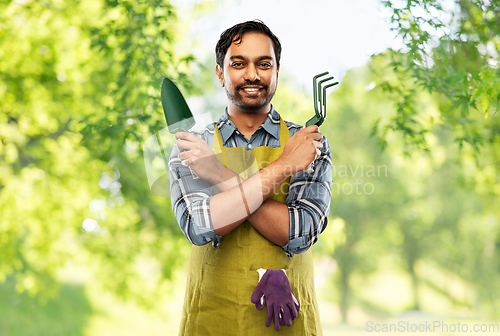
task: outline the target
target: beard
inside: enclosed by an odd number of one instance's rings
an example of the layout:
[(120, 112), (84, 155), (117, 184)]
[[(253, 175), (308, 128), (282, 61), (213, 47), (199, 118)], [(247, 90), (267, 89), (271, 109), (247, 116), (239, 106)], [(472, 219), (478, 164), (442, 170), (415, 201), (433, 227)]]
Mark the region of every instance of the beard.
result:
[[(227, 97), (232, 103), (240, 109), (251, 113), (257, 111), (261, 109), (270, 103), (276, 91), (276, 86), (272, 92), (269, 92), (269, 86), (258, 81), (247, 81), (244, 83), (236, 86), (234, 91), (226, 90)], [(254, 97), (244, 97), (240, 94), (240, 90), (247, 85), (257, 85), (262, 87), (263, 95)]]

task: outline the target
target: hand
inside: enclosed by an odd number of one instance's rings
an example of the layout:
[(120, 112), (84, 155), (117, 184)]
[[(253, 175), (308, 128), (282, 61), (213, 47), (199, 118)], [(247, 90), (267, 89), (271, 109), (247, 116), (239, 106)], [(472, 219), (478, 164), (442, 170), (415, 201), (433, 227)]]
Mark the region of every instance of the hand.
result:
[(227, 180), (226, 169), (224, 165), (216, 158), (210, 146), (202, 139), (188, 132), (177, 132), (174, 137), (179, 140), (176, 143), (179, 150), (178, 158), (181, 160), (181, 164), (188, 167), (202, 179), (216, 185)]
[(323, 136), (319, 131), (318, 126), (312, 125), (308, 127), (304, 127), (290, 138), (285, 145), (285, 147), (282, 154), (278, 160), (285, 168), (287, 175), (293, 175), (306, 169), (320, 154), (320, 150), (323, 146), (321, 140)]
[(262, 268), (258, 270), (260, 278), (258, 284), (251, 297), (251, 302), (255, 304), (257, 309), (261, 310), (266, 303), (268, 314), (265, 326), (269, 327), (274, 317), (275, 330), (280, 331), (280, 325), (292, 326), (292, 320), (296, 318), (300, 309), (300, 305), (293, 292), (286, 274), (285, 270), (273, 270), (269, 269), (265, 270)]

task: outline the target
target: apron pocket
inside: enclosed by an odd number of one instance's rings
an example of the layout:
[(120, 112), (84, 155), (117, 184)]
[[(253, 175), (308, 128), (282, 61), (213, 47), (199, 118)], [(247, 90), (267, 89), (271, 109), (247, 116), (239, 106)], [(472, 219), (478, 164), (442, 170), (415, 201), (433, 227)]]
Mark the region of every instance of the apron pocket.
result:
[(198, 335), (233, 335), (238, 336), (242, 335), (240, 331), (241, 326), (238, 317), (239, 310), (238, 293), (241, 282), (240, 277), (231, 275), (220, 268), (209, 267), (210, 265), (203, 264), (202, 269), (201, 290), (198, 308)]

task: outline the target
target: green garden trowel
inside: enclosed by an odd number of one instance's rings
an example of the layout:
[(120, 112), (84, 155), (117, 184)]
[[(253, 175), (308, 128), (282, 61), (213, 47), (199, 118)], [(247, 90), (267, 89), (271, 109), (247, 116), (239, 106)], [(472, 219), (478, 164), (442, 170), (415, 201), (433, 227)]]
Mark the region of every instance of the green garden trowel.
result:
[[(161, 86), (161, 102), (168, 128), (169, 132), (172, 134), (179, 132), (187, 132), (196, 123), (193, 115), (182, 94), (176, 85), (170, 79), (165, 77)], [(194, 179), (200, 178), (190, 169)]]
[(185, 132), (195, 125), (195, 120), (191, 111), (178, 87), (168, 78), (164, 78), (161, 87), (161, 102), (163, 109), (169, 132), (174, 135), (177, 132)]

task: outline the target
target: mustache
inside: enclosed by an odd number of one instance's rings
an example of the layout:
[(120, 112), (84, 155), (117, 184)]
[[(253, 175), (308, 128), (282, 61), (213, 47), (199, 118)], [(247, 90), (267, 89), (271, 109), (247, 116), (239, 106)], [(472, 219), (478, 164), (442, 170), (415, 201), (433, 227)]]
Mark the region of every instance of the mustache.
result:
[(256, 86), (260, 86), (264, 89), (267, 90), (268, 87), (269, 86), (259, 81), (254, 81), (246, 80), (245, 82), (236, 86), (236, 89), (239, 90), (243, 87), (246, 86), (252, 85)]

